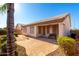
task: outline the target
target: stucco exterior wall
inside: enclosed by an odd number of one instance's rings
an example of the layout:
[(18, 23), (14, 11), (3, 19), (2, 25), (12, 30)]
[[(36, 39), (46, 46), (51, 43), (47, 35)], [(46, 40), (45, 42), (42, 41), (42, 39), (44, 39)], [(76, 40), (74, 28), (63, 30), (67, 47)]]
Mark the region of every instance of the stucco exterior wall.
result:
[(26, 30), (27, 32), (27, 27), (22, 27), (22, 30), (21, 31), (23, 35), (26, 35), (27, 34)]
[(15, 29), (15, 32), (19, 34), (22, 34), (22, 26), (19, 24), (18, 23)]
[(70, 33), (71, 25), (71, 21), (70, 16), (67, 16), (67, 17), (64, 21), (63, 23), (65, 24), (65, 35), (69, 35)]
[[(69, 21), (71, 21), (70, 16), (67, 16), (63, 22), (57, 23), (58, 25), (59, 26), (55, 29), (52, 29), (52, 26), (48, 28), (50, 29), (49, 33), (52, 33), (56, 31), (54, 30), (56, 30), (60, 33), (56, 33), (60, 36), (69, 35), (70, 33), (71, 26), (71, 22)], [(38, 32), (38, 25), (30, 25), (32, 26), (27, 26), (23, 28), (22, 27), (22, 31), (25, 35), (34, 36), (32, 37), (37, 37), (41, 35), (42, 37), (43, 35), (43, 28), (41, 28), (42, 32), (40, 35)], [(46, 25), (42, 25), (45, 26), (45, 35), (43, 36), (48, 36), (47, 29)], [(31, 33), (32, 29), (31, 31), (31, 27), (34, 27), (33, 32), (34, 33)], [(52, 22), (52, 24), (53, 24), (53, 23)]]
[(62, 23), (59, 23), (59, 36), (69, 35), (70, 34), (71, 24), (69, 16), (68, 15)]
[(30, 27), (32, 26), (27, 26), (26, 36), (27, 35), (35, 37), (37, 36), (37, 26), (33, 26), (34, 28), (34, 33), (31, 33), (30, 31)]
[(59, 23), (59, 36), (63, 36), (63, 29), (64, 31), (62, 24), (64, 23)]

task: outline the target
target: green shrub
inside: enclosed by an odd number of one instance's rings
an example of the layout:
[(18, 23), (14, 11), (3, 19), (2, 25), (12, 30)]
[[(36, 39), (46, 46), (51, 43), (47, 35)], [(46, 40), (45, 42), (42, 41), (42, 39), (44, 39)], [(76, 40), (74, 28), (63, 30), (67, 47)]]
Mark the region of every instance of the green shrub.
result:
[(6, 53), (7, 51), (6, 44), (7, 44), (6, 40), (7, 42), (7, 36), (6, 35), (2, 35), (1, 40), (1, 48), (3, 53)]
[(5, 43), (1, 48), (2, 48), (2, 51), (3, 53), (7, 53), (7, 48)]
[[(7, 30), (5, 29), (0, 29), (0, 35), (7, 35)], [(14, 33), (14, 34), (17, 38), (18, 34), (15, 32)]]
[(17, 37), (18, 37), (18, 35), (15, 31), (14, 33), (14, 36)]
[[(6, 35), (2, 35), (1, 38), (1, 48), (3, 53), (6, 53), (6, 48), (7, 50), (6, 46), (7, 42), (6, 43), (7, 39), (7, 36)], [(15, 35), (14, 37), (14, 38), (16, 42)]]
[(73, 38), (67, 37), (62, 36), (64, 37), (59, 37), (57, 40), (57, 41), (60, 46), (61, 47), (62, 47), (67, 54), (68, 55), (75, 55), (76, 53), (76, 42)]
[(1, 48), (1, 36), (0, 38), (0, 50)]
[[(2, 52), (3, 53), (7, 53), (7, 43), (6, 41), (4, 45), (4, 42), (2, 48), (1, 46)], [(15, 55), (18, 56), (18, 52), (16, 51), (15, 50)], [(2, 54), (2, 56), (7, 56), (7, 54)], [(16, 48), (15, 47), (15, 49), (16, 49)]]
[[(4, 43), (7, 39), (7, 35), (2, 35), (1, 39), (1, 43)], [(16, 42), (15, 34), (14, 37), (14, 38)]]
[(5, 35), (4, 34), (1, 38), (1, 43), (3, 43), (7, 40), (7, 36)]
[(0, 30), (0, 35), (6, 35), (7, 34), (7, 30), (3, 29)]

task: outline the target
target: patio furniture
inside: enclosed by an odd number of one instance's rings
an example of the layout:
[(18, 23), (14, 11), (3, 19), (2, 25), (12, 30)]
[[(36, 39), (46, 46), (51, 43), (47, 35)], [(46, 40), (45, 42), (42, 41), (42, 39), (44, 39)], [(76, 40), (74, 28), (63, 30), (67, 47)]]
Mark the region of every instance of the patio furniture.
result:
[(52, 39), (56, 39), (56, 37), (57, 37), (55, 33), (50, 33), (52, 34), (49, 34), (48, 38)]

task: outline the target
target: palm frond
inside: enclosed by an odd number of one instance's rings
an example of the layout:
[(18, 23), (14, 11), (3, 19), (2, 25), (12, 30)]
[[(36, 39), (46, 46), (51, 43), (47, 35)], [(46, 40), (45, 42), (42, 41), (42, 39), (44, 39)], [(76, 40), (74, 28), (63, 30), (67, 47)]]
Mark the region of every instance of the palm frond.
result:
[(6, 13), (7, 9), (7, 4), (3, 4), (5, 5), (0, 5), (0, 13), (3, 13), (1, 14)]

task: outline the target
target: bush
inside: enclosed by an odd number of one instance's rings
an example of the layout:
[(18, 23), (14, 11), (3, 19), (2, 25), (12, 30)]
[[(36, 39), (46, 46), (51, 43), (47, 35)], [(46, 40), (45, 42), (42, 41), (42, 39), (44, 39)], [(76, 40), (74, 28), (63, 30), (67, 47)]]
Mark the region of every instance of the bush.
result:
[(1, 48), (3, 53), (4, 53), (8, 52), (6, 50), (7, 48), (6, 47), (7, 41), (6, 43), (7, 37), (6, 35), (2, 35), (1, 38)]
[(4, 34), (1, 38), (1, 43), (3, 43), (7, 40), (7, 36), (5, 35)]
[[(6, 46), (7, 42), (6, 44), (7, 36), (6, 35), (2, 35), (1, 38), (1, 45), (4, 45), (0, 48), (3, 50), (1, 51), (6, 53), (6, 48), (7, 50)], [(16, 42), (15, 35), (14, 37), (14, 38)]]
[(2, 47), (2, 51), (3, 53), (7, 53), (7, 48), (5, 43)]
[(0, 29), (0, 35), (6, 35), (7, 34), (7, 30), (3, 29)]
[(77, 29), (73, 30), (72, 28), (71, 32), (76, 33), (74, 34), (79, 35), (79, 30), (75, 30)]
[[(6, 35), (7, 34), (7, 30), (5, 29), (0, 29), (0, 35)], [(18, 35), (15, 31), (14, 33), (15, 37), (18, 37)]]
[[(1, 48), (2, 50), (2, 54), (3, 52), (2, 56), (7, 56), (6, 52), (7, 54), (7, 41)], [(16, 51), (15, 50), (15, 55), (18, 56), (18, 52)], [(15, 49), (16, 49), (16, 48), (15, 47)], [(5, 53), (5, 54), (4, 55), (4, 53)]]
[(18, 35), (15, 31), (14, 33), (15, 37), (18, 37)]
[[(7, 35), (2, 35), (1, 38), (1, 43), (4, 43), (7, 39)], [(15, 34), (14, 37), (14, 38), (16, 42)]]
[(66, 37), (62, 36), (64, 37), (59, 37), (57, 40), (57, 41), (60, 46), (61, 47), (62, 47), (67, 54), (68, 55), (76, 55), (76, 42), (73, 38), (67, 37)]
[(1, 36), (0, 38), (0, 50), (1, 48)]

